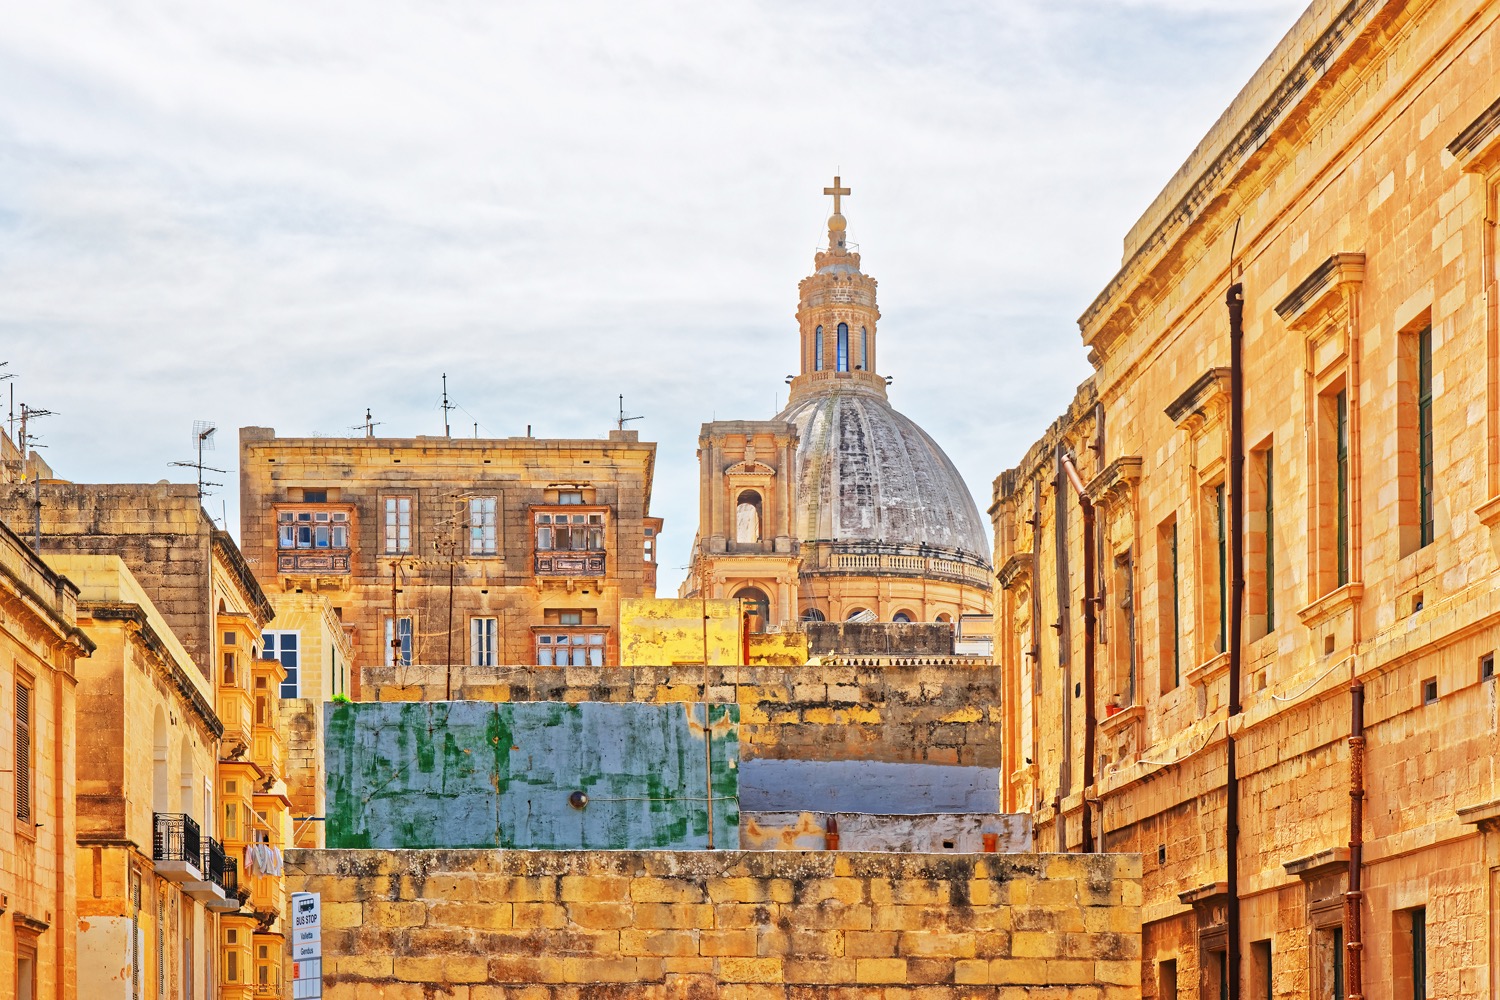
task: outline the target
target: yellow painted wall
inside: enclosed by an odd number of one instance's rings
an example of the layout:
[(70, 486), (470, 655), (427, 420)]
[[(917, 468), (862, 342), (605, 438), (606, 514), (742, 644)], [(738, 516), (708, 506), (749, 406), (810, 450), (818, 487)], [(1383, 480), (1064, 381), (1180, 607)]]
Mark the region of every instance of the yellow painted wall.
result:
[[(661, 666), (703, 663), (717, 665), (738, 664), (746, 660), (741, 629), (741, 601), (733, 599), (661, 598), (624, 599), (621, 605), (621, 666)], [(799, 632), (750, 634), (748, 665), (773, 665), (800, 666), (807, 661), (806, 637)]]

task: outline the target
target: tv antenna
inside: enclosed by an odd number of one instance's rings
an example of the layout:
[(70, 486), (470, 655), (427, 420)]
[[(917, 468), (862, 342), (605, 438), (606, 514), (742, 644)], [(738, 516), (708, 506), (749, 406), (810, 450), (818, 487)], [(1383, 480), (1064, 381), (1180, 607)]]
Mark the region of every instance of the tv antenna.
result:
[(374, 438), (373, 430), (376, 426), (380, 426), (384, 422), (376, 422), (372, 420), (372, 414), (371, 409), (367, 406), (364, 422), (360, 425), (351, 425), (350, 430), (363, 430), (365, 438)]
[(623, 393), (618, 396), (619, 402), (619, 408), (617, 420), (617, 429), (624, 431), (626, 423), (633, 421), (644, 419), (644, 415), (626, 416), (623, 404)]
[(223, 483), (206, 481), (204, 477), (205, 471), (228, 475), (226, 470), (208, 466), (204, 463), (203, 454), (205, 450), (215, 450), (214, 435), (217, 427), (212, 421), (198, 420), (193, 423), (194, 444), (197, 451), (197, 460), (193, 462), (170, 462), (169, 466), (197, 469), (197, 478), (198, 494), (200, 501), (207, 495), (206, 486), (223, 486)]
[(17, 442), (24, 462), (28, 449), (33, 450), (44, 446), (37, 443), (36, 434), (28, 429), (30, 421), (37, 418), (53, 415), (53, 411), (33, 407), (23, 402), (21, 406), (20, 431)]
[(446, 373), (442, 374), (442, 386), (443, 386), (441, 407), (443, 411), (444, 429), (444, 433), (445, 437), (451, 437), (449, 422), (449, 412), (454, 409), (458, 408), (456, 404), (451, 404), (448, 397)]

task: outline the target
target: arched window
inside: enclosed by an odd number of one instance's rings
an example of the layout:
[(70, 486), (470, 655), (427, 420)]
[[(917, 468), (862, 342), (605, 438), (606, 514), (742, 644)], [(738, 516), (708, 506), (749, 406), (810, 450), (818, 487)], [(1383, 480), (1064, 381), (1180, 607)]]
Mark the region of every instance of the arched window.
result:
[(839, 323), (837, 330), (837, 345), (836, 370), (847, 372), (849, 368), (849, 332), (847, 323)]
[(826, 621), (826, 617), (822, 611), (815, 607), (809, 607), (803, 611), (802, 617), (802, 621), (819, 622)]
[(766, 594), (758, 588), (752, 587), (741, 588), (734, 596), (744, 602), (743, 611), (748, 618), (747, 625), (749, 631), (758, 633), (765, 631), (769, 616), (769, 600)]
[(891, 621), (897, 623), (910, 623), (914, 620), (912, 614), (908, 611), (903, 609), (896, 612)]
[(850, 610), (846, 616), (846, 621), (857, 623), (865, 623), (874, 622), (876, 619), (875, 613), (870, 610), (856, 607)]
[(824, 347), (823, 326), (818, 326), (815, 331), (814, 360), (814, 370), (819, 371), (823, 370), (823, 351)]
[(753, 490), (745, 490), (738, 495), (736, 507), (735, 540), (741, 543), (755, 543), (761, 541), (762, 523), (762, 502), (760, 494)]
[(867, 371), (871, 370), (869, 361), (868, 350), (868, 339), (867, 328), (861, 327), (860, 365), (861, 369)]
[(948, 612), (939, 613), (936, 619), (938, 622), (951, 624), (952, 618)]

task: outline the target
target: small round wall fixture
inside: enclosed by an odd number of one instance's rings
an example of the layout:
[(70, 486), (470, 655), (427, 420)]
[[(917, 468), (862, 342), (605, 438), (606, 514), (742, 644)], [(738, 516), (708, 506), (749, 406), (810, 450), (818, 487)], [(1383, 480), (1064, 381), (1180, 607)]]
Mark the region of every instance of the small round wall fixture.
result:
[(568, 799), (569, 805), (576, 809), (582, 810), (587, 804), (589, 800), (587, 794), (580, 790), (575, 790), (569, 795)]

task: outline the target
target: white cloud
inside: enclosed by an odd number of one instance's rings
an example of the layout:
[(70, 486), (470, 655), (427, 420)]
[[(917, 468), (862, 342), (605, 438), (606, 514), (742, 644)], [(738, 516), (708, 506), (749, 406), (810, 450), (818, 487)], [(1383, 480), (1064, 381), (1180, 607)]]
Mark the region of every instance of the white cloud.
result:
[(696, 509), (695, 437), (705, 419), (771, 415), (795, 358), (795, 284), (807, 272), (828, 209), (819, 192), (836, 166), (855, 190), (846, 211), (882, 294), (882, 366), (896, 378), (891, 397), (945, 445), (980, 498), (1065, 404), (1086, 372), (1074, 320), (1118, 265), (1123, 233), (1298, 13), (1288, 2), (1161, 0), (807, 6), (774, 0), (744, 5), (476, 3), (58, 3), (12, 6), (0, 47), (0, 355), (18, 375), (18, 398), (57, 411), (42, 427), (58, 474), (80, 480), (157, 480), (186, 452), (192, 419), (213, 417), (225, 428), (266, 423), (285, 433), (346, 432), (370, 406), (387, 434), (433, 432), (440, 372), (485, 433), (596, 436), (610, 426), (619, 392), (660, 448), (655, 510), (667, 518), (666, 562), (684, 563)]

